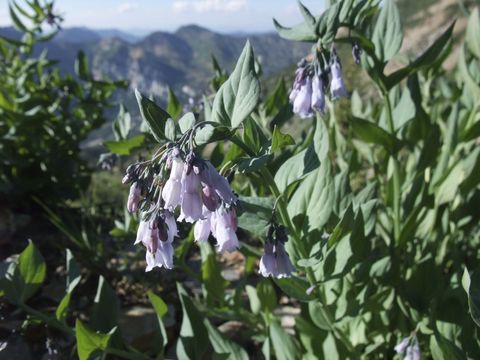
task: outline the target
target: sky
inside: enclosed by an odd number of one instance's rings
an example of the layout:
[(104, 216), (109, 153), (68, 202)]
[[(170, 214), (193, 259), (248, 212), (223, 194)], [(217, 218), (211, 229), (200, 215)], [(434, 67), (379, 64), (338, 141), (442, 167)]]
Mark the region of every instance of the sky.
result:
[[(64, 27), (83, 26), (99, 29), (112, 28), (138, 33), (146, 33), (153, 30), (160, 30), (173, 31), (185, 24), (196, 24), (220, 32), (257, 32), (274, 31), (271, 18), (275, 17), (283, 26), (291, 26), (301, 21), (301, 17), (296, 0), (56, 0), (55, 7), (65, 18)], [(11, 25), (8, 13), (8, 0), (0, 0), (0, 26)], [(303, 0), (302, 2), (316, 15), (320, 13), (323, 8), (324, 0)], [(21, 5), (24, 0), (17, 0)]]

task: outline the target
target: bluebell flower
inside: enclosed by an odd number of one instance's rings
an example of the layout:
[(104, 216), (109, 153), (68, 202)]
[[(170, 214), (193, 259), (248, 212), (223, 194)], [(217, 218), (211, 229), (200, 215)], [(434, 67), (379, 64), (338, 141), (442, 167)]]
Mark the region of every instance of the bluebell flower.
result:
[(319, 76), (314, 76), (312, 84), (312, 100), (311, 98), (312, 107), (315, 111), (324, 113), (325, 111), (325, 97), (324, 86), (322, 78)]
[(141, 195), (141, 188), (137, 181), (135, 182), (130, 186), (130, 190), (127, 202), (127, 210), (131, 213), (138, 211), (138, 207)]
[(313, 115), (311, 104), (312, 96), (312, 80), (308, 77), (307, 77), (304, 84), (301, 87), (293, 102), (293, 112), (298, 115), (302, 118), (306, 118)]
[(331, 66), (331, 76), (332, 76), (330, 85), (331, 95), (333, 100), (335, 100), (344, 97), (348, 97), (348, 92), (345, 85), (343, 78), (342, 72), (341, 65), (336, 55), (334, 55), (333, 60)]

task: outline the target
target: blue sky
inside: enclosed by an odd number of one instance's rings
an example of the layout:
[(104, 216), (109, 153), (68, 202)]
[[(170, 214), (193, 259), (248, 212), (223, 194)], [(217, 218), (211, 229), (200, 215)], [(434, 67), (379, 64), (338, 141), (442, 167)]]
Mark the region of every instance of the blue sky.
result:
[[(174, 30), (183, 25), (194, 23), (221, 32), (253, 32), (273, 30), (271, 18), (275, 16), (282, 24), (291, 25), (298, 23), (301, 19), (296, 0), (56, 0), (56, 9), (65, 15), (64, 27), (85, 26), (95, 28), (116, 28), (125, 30), (145, 32), (152, 30)], [(7, 0), (0, 0), (0, 26), (9, 25), (10, 21), (8, 15)], [(314, 14), (318, 14), (323, 8), (324, 0), (303, 0), (303, 2)]]

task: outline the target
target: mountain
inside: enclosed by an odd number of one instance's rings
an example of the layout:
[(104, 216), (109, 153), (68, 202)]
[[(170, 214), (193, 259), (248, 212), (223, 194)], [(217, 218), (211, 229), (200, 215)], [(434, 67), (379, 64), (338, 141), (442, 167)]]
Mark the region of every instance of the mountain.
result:
[[(247, 40), (251, 40), (256, 56), (262, 65), (265, 76), (271, 75), (295, 63), (309, 51), (309, 45), (296, 43), (282, 39), (274, 33), (254, 34), (238, 34), (230, 35), (217, 33), (208, 29), (194, 25), (188, 25), (180, 28), (173, 33), (158, 31), (141, 38), (115, 29), (95, 30), (83, 27), (63, 28), (54, 39), (36, 48), (37, 53), (46, 48), (50, 58), (59, 60), (60, 70), (65, 73), (73, 72), (73, 66), (77, 52), (82, 49), (89, 58), (94, 77), (107, 77), (114, 80), (123, 79), (129, 80), (132, 88), (138, 88), (142, 91), (163, 98), (166, 94), (168, 86), (172, 87), (180, 97), (186, 97), (181, 90), (186, 85), (200, 95), (208, 86), (208, 80), (213, 76), (212, 55), (216, 57), (221, 66), (227, 70), (231, 71)], [(17, 38), (20, 36), (11, 28), (0, 28), (0, 35)]]

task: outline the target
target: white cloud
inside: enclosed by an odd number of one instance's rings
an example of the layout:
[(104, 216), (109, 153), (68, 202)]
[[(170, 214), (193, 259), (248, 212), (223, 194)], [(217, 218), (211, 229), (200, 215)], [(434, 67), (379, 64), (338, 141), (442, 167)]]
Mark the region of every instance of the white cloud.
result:
[(180, 13), (189, 12), (203, 13), (210, 12), (217, 12), (232, 13), (240, 11), (246, 8), (247, 0), (174, 0), (172, 5), (174, 12)]
[(139, 7), (139, 4), (135, 2), (128, 2), (128, 1), (120, 4), (117, 8), (117, 12), (120, 13), (124, 13), (135, 10), (136, 9)]

